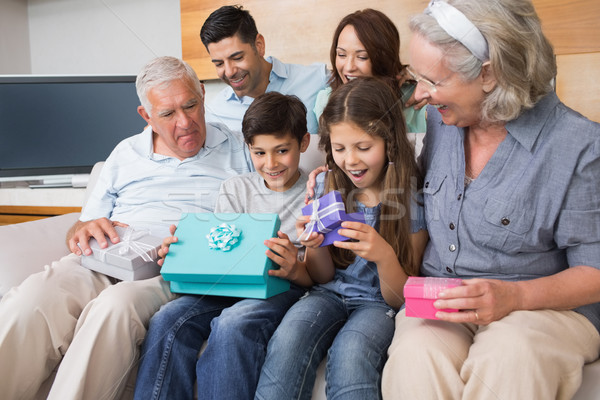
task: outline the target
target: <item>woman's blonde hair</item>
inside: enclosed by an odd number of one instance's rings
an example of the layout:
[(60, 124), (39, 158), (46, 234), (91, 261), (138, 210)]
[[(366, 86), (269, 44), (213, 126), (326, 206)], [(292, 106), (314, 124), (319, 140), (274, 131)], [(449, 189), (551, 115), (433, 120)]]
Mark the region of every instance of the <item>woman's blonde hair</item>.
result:
[[(320, 118), (319, 139), (319, 147), (326, 152), (326, 161), (330, 170), (326, 183), (325, 191), (338, 190), (342, 194), (348, 213), (354, 209), (352, 194), (356, 187), (341, 169), (334, 162), (330, 138), (330, 126), (341, 123), (352, 123), (369, 135), (382, 138), (386, 147), (386, 160), (382, 175), (383, 183), (380, 198), (381, 204), (379, 233), (392, 247), (407, 275), (414, 275), (418, 273), (419, 266), (413, 253), (409, 237), (411, 233), (411, 204), (420, 182), (413, 148), (407, 138), (402, 104), (390, 86), (378, 78), (368, 77), (354, 80), (340, 87), (333, 92)], [(354, 253), (330, 246), (330, 252), (337, 267), (345, 267), (353, 261)]]
[[(482, 105), (482, 120), (489, 122), (507, 122), (516, 118), (525, 110), (532, 108), (539, 99), (553, 90), (552, 81), (556, 74), (556, 63), (552, 46), (543, 33), (540, 21), (531, 2), (527, 0), (496, 0), (492, 1), (470, 0), (448, 0), (447, 2), (465, 15), (480, 31), (487, 41), (489, 48), (489, 61), (497, 82), (497, 87), (487, 95)], [(482, 63), (468, 49), (442, 29), (432, 15), (420, 14), (411, 19), (409, 26), (412, 32), (418, 34), (435, 46), (441, 49), (444, 54), (443, 64), (449, 69), (460, 74), (465, 81), (474, 80), (481, 73)]]

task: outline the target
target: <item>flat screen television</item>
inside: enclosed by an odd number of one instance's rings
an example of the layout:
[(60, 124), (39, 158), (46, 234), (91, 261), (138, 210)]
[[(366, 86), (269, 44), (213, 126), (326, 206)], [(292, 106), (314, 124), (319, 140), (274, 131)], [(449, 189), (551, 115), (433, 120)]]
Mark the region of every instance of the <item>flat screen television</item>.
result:
[(135, 89), (135, 76), (0, 76), (0, 182), (23, 181), (51, 186), (70, 186), (74, 176), (87, 176), (96, 162), (105, 160), (115, 146), (125, 138), (142, 131), (146, 123), (136, 111), (139, 104)]

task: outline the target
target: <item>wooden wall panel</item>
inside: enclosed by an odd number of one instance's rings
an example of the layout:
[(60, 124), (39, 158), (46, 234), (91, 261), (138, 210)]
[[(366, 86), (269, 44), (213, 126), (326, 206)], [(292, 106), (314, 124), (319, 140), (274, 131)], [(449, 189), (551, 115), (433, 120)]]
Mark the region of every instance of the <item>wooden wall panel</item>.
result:
[(556, 81), (556, 91), (560, 99), (568, 106), (574, 109), (588, 118), (600, 123), (600, 86), (598, 76), (600, 76), (600, 52), (595, 53), (575, 54), (557, 56), (558, 74)]
[[(330, 0), (242, 0), (235, 2), (251, 12), (259, 31), (266, 39), (266, 53), (289, 63), (309, 64), (315, 62), (329, 63), (329, 51), (334, 30), (342, 17), (352, 12), (369, 7), (375, 8), (383, 12), (393, 20), (400, 32), (402, 50), (401, 54), (406, 54), (409, 34), (407, 23), (411, 15), (423, 11), (429, 0), (385, 0), (374, 3), (363, 0), (347, 0), (343, 2)], [(210, 13), (221, 6), (234, 3), (222, 0), (203, 1), (197, 0), (180, 0), (181, 5), (182, 45), (183, 58), (195, 69), (201, 79), (217, 79), (216, 74), (209, 57), (200, 40), (199, 33), (203, 23)]]
[(533, 0), (537, 12), (541, 20), (544, 32), (552, 43), (557, 55), (583, 53), (600, 52), (600, 1), (596, 0)]
[[(423, 10), (429, 0), (380, 0), (375, 2), (363, 0), (347, 0), (343, 2), (332, 0), (239, 0), (235, 2), (220, 0), (180, 0), (181, 9), (182, 42), (183, 58), (189, 62), (203, 80), (217, 78), (213, 65), (199, 38), (199, 31), (204, 21), (212, 11), (225, 4), (242, 4), (255, 18), (259, 31), (266, 37), (266, 55), (273, 55), (285, 62), (305, 64), (316, 62), (329, 63), (329, 50), (334, 29), (341, 18), (350, 12), (369, 7), (380, 10), (390, 17), (398, 27), (401, 38), (401, 60), (408, 62), (406, 54), (410, 33), (406, 25), (410, 16)], [(593, 120), (600, 122), (600, 87), (596, 79), (600, 74), (600, 0), (532, 0), (542, 21), (544, 31), (554, 45), (558, 62), (557, 93), (565, 103)]]

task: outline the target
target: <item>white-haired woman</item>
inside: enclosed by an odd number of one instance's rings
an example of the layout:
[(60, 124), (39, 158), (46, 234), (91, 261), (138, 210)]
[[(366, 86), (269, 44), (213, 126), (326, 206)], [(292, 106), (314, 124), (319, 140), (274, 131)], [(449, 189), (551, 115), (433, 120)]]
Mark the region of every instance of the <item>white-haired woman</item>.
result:
[(556, 67), (552, 46), (542, 33), (540, 22), (530, 0), (437, 0), (411, 21), (410, 72), (418, 83), (415, 100), (428, 99), (427, 135), (421, 163), (425, 176), (424, 192), (426, 218), (430, 237), (420, 272), (425, 276), (463, 278), (463, 286), (445, 290), (434, 304), (439, 309), (459, 309), (453, 313), (438, 311), (438, 321), (406, 317), (403, 310), (396, 319), (396, 330), (382, 380), (384, 398), (413, 399), (540, 399), (571, 398), (580, 384), (583, 364), (597, 359), (600, 348), (600, 162), (600, 126), (563, 105), (551, 89)]

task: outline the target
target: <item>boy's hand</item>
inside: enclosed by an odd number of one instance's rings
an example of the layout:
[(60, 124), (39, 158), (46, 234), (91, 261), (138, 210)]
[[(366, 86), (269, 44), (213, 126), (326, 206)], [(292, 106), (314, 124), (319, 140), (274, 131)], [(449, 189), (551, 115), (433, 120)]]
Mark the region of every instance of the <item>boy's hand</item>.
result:
[(310, 220), (310, 215), (303, 216), (305, 215), (299, 217), (296, 221), (295, 225), (297, 232), (297, 237), (305, 240), (300, 240), (301, 243), (308, 248), (316, 248), (320, 246), (324, 239), (324, 235), (320, 234), (316, 232), (312, 232), (306, 237), (301, 236), (304, 232), (306, 225)]
[(178, 242), (178, 239), (174, 234), (176, 230), (176, 225), (171, 225), (169, 229), (170, 230), (171, 236), (165, 237), (158, 252), (159, 257), (160, 257), (157, 261), (158, 265), (162, 267), (165, 258), (169, 251), (169, 248), (172, 243), (174, 243)]
[(269, 275), (289, 280), (294, 280), (297, 275), (296, 267), (298, 250), (289, 239), (288, 235), (279, 230), (277, 233), (278, 237), (265, 240), (264, 244), (270, 249), (266, 251), (266, 255), (274, 262), (280, 266), (279, 270), (268, 270)]

